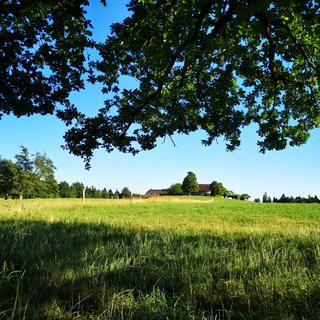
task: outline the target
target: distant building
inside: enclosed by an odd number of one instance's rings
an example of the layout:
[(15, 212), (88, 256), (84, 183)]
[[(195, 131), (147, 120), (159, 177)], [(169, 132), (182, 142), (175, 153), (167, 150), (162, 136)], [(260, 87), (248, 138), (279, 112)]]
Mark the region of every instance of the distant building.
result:
[(146, 198), (154, 197), (168, 195), (168, 189), (150, 189), (146, 192), (145, 197), (148, 197)]
[(211, 195), (210, 184), (199, 184), (199, 192), (201, 195), (205, 195), (206, 196)]
[[(169, 189), (149, 189), (144, 196), (148, 198), (153, 197), (169, 195)], [(211, 195), (210, 184), (199, 184), (199, 192), (195, 193), (192, 194), (194, 195), (199, 195), (206, 196)]]

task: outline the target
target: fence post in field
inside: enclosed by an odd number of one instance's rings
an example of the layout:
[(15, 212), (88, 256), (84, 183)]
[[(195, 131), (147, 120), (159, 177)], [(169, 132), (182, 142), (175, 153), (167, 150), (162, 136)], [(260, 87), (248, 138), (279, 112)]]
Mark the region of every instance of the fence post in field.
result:
[(85, 188), (83, 188), (82, 193), (82, 205), (86, 204), (85, 203)]

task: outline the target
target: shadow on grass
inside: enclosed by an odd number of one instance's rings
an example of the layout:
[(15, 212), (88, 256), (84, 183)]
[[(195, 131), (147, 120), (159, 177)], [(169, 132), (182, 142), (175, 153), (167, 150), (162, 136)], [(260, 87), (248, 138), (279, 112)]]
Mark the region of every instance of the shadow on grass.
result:
[(320, 291), (318, 251), (319, 245), (311, 240), (275, 238), (264, 236), (236, 235), (224, 236), (204, 235), (184, 236), (171, 233), (138, 231), (127, 228), (118, 228), (100, 224), (68, 223), (48, 223), (36, 221), (9, 221), (1, 221), (0, 230), (0, 319), (87, 319), (91, 316), (97, 319), (274, 319), (297, 318), (316, 319), (320, 312), (319, 296)]

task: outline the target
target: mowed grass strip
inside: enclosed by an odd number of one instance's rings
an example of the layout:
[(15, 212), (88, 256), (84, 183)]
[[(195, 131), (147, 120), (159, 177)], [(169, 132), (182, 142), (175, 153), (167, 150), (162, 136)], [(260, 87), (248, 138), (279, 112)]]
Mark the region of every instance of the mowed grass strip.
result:
[(0, 319), (320, 319), (320, 204), (264, 204), (196, 197), (166, 197), (149, 200), (87, 200), (83, 207), (79, 199), (47, 200), (0, 201)]

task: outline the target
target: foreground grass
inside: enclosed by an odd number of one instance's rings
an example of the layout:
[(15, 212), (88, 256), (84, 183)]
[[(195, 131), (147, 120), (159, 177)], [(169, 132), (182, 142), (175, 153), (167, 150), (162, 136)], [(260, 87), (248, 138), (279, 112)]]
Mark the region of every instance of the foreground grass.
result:
[(84, 207), (79, 200), (46, 200), (0, 201), (0, 319), (201, 319), (320, 319), (320, 205), (306, 204), (262, 204), (223, 200), (208, 201), (209, 198), (164, 198), (148, 201), (88, 200)]

